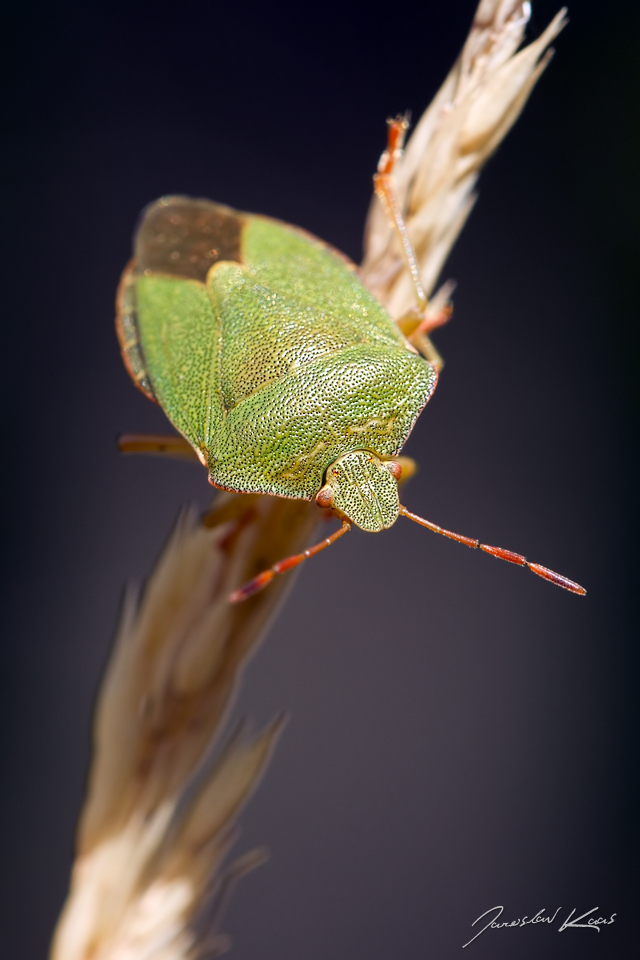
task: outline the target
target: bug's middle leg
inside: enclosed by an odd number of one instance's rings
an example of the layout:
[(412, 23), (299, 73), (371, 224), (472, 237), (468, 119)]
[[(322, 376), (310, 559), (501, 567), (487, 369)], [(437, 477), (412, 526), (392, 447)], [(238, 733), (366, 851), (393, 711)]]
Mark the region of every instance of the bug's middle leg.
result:
[(204, 462), (188, 441), (179, 435), (122, 434), (117, 439), (120, 452), (126, 454), (139, 454), (161, 456), (168, 458), (198, 462)]

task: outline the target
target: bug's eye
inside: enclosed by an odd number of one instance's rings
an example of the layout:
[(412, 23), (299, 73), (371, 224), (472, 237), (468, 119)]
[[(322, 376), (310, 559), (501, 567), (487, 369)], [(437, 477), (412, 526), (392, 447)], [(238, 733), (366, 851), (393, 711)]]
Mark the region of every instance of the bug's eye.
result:
[(386, 461), (384, 464), (385, 468), (394, 476), (396, 480), (399, 480), (402, 474), (402, 468), (400, 464), (396, 461)]
[(319, 492), (316, 497), (317, 504), (321, 507), (331, 507), (333, 500), (333, 490), (329, 485), (325, 485)]

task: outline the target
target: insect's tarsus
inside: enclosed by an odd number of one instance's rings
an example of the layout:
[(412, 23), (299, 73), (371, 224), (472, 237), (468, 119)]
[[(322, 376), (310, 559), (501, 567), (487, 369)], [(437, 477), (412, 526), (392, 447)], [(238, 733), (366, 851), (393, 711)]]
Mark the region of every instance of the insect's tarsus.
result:
[(529, 562), (524, 556), (500, 547), (495, 547), (480, 543), (477, 539), (470, 538), (445, 529), (431, 522), (408, 511), (404, 506), (400, 504), (400, 514), (433, 531), (463, 544), (471, 548), (478, 548), (500, 559), (519, 565), (528, 567), (535, 574), (569, 591), (579, 595), (586, 595), (586, 590), (582, 586), (562, 575), (539, 564)]

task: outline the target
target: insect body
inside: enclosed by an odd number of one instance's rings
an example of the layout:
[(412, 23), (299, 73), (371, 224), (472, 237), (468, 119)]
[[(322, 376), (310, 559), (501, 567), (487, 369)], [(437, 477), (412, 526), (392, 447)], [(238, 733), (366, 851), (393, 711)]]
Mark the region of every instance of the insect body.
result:
[[(436, 385), (437, 373), (412, 347), (358, 277), (353, 265), (312, 237), (269, 219), (243, 215), (209, 202), (167, 197), (146, 209), (137, 238), (134, 261), (123, 279), (119, 325), (125, 358), (137, 383), (158, 401), (176, 427), (197, 451), (214, 485), (233, 490), (309, 499), (319, 493), (327, 467), (341, 456), (361, 448), (375, 451), (382, 460), (398, 453)], [(361, 483), (352, 460), (351, 479), (363, 493), (349, 519), (366, 530), (381, 530), (396, 520), (368, 505), (367, 490), (387, 489), (388, 472), (363, 474)]]
[(397, 483), (402, 467), (395, 459), (437, 384), (437, 370), (418, 353), (361, 280), (354, 265), (344, 256), (304, 231), (264, 217), (242, 214), (206, 200), (168, 196), (146, 208), (135, 239), (134, 258), (124, 272), (118, 295), (117, 329), (126, 366), (138, 387), (161, 407), (207, 468), (211, 484), (227, 490), (316, 500), (343, 521), (341, 529), (309, 550), (280, 562), (231, 595), (232, 601), (243, 600), (281, 573), (332, 543), (354, 525), (372, 533), (390, 527), (401, 513), (439, 533), (521, 565), (574, 592), (585, 592), (576, 584), (516, 554), (450, 532), (411, 514), (399, 504)]

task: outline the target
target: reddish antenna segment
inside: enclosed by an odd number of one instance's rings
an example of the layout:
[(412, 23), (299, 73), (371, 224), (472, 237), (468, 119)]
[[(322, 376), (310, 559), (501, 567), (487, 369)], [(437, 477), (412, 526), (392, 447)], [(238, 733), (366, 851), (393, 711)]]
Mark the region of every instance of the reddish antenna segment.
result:
[[(539, 564), (528, 561), (524, 556), (509, 550), (481, 543), (477, 540), (448, 530), (410, 512), (400, 504), (400, 514), (432, 531), (475, 549), (479, 549), (500, 559), (522, 566), (526, 566), (535, 574), (552, 583), (578, 595), (587, 595), (585, 588), (566, 577)], [(330, 546), (352, 528), (349, 520), (343, 520), (341, 528), (320, 542), (302, 552), (281, 560), (246, 583), (228, 596), (230, 603), (239, 603), (265, 588), (276, 575), (286, 572), (305, 560)]]
[(478, 548), (500, 559), (519, 565), (528, 567), (533, 573), (569, 591), (579, 595), (587, 595), (585, 588), (564, 576), (541, 565), (527, 561), (525, 557), (509, 550), (480, 543), (477, 539), (473, 539), (442, 528), (435, 524), (408, 511), (404, 506), (400, 505), (400, 514), (421, 525), (435, 532), (464, 544), (471, 548)]

